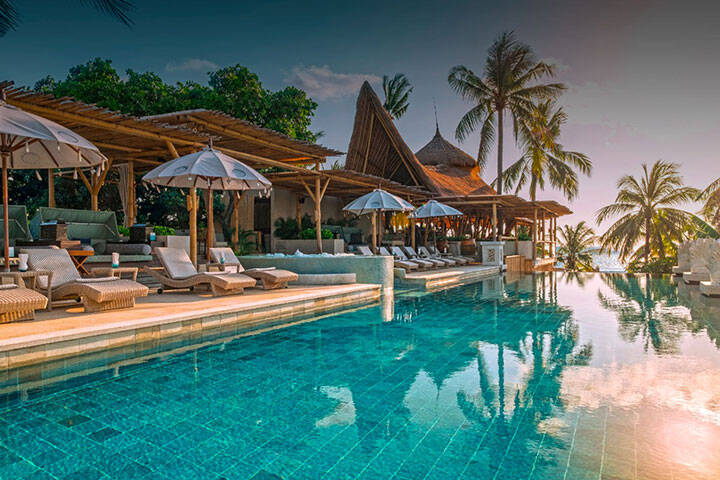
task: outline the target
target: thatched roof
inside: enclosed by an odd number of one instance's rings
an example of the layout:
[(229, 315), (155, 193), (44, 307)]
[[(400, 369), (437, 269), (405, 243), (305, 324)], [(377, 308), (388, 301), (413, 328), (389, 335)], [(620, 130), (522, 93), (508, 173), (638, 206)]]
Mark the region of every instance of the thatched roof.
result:
[(348, 149), (345, 165), (347, 169), (384, 178), (407, 185), (426, 186), (427, 180), (422, 166), (400, 135), (391, 118), (368, 82), (362, 85), (356, 104), (356, 113), (353, 132)]
[(215, 145), (270, 159), (298, 163), (307, 163), (324, 162), (326, 157), (341, 155), (343, 152), (308, 142), (295, 139), (281, 133), (261, 127), (219, 111), (204, 109), (195, 109), (143, 117), (143, 119), (184, 127), (193, 131), (202, 132), (215, 136)]
[(436, 127), (436, 132), (433, 138), (423, 147), (415, 153), (416, 158), (425, 166), (434, 165), (445, 165), (472, 168), (477, 164), (476, 160), (459, 148), (449, 142), (443, 138), (437, 126)]
[(424, 167), (425, 171), (430, 183), (429, 188), (441, 195), (445, 196), (460, 195), (491, 195), (496, 194), (495, 190), (485, 183), (479, 176), (479, 168), (476, 166), (471, 168), (446, 165), (433, 165)]

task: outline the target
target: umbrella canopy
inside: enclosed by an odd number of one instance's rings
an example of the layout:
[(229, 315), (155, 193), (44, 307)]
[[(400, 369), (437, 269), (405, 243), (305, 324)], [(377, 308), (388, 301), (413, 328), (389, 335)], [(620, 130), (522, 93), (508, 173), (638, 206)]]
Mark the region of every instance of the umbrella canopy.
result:
[(149, 172), (143, 177), (144, 181), (157, 185), (181, 188), (197, 188), (209, 190), (259, 190), (267, 192), (272, 186), (271, 182), (254, 169), (231, 157), (210, 147), (200, 151), (180, 157), (159, 166)]
[(377, 189), (356, 199), (349, 204), (345, 206), (343, 210), (355, 213), (359, 215), (380, 211), (410, 211), (414, 210), (413, 205), (399, 197), (381, 189)]
[(24, 111), (6, 103), (0, 101), (0, 134), (3, 134), (2, 145), (2, 152), (8, 155), (8, 168), (15, 169), (39, 169), (92, 167), (105, 162), (106, 158), (99, 151), (97, 147), (81, 136), (54, 122), (33, 114)]
[(439, 202), (435, 200), (430, 200), (425, 204), (417, 208), (409, 217), (417, 219), (424, 218), (432, 218), (454, 216), (461, 216), (464, 214), (456, 209), (448, 205)]
[(5, 103), (3, 93), (3, 101), (0, 101), (0, 154), (2, 160), (3, 218), (5, 270), (9, 270), (9, 240), (8, 198), (7, 169), (38, 169), (91, 167), (99, 165), (103, 168), (106, 159), (92, 143), (63, 126)]
[[(207, 190), (258, 190), (268, 194), (272, 186), (271, 182), (254, 169), (235, 159), (210, 147), (197, 152), (180, 157), (159, 166), (149, 172), (143, 177), (143, 181), (157, 185), (191, 189), (192, 205), (190, 205), (191, 215), (190, 233), (191, 257), (193, 263), (197, 263), (196, 254), (197, 235), (196, 228), (197, 204), (195, 193), (196, 188)], [(213, 196), (210, 192), (207, 203), (208, 217), (207, 240), (206, 245), (208, 252), (214, 241), (213, 208)]]

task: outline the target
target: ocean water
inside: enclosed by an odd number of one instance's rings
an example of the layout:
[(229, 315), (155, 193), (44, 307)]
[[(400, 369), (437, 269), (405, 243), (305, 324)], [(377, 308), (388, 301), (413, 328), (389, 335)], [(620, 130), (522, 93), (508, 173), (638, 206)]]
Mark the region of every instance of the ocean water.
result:
[(11, 370), (0, 382), (0, 478), (113, 479), (599, 479), (713, 479), (720, 473), (720, 301), (701, 298), (694, 287), (676, 286), (670, 280), (620, 275), (555, 273), (494, 279), (433, 293), (397, 291), (394, 301), (341, 313), (279, 329), (202, 346), (188, 343), (175, 351), (142, 359), (129, 357), (62, 376)]

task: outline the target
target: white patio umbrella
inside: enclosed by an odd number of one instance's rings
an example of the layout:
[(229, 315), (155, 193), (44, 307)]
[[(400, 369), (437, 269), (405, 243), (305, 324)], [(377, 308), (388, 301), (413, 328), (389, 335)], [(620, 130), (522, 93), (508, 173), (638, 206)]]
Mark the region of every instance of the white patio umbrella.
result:
[(376, 253), (377, 247), (377, 233), (376, 235), (377, 212), (392, 211), (410, 211), (414, 210), (414, 206), (403, 199), (397, 196), (378, 188), (367, 194), (356, 199), (344, 207), (343, 211), (348, 211), (360, 215), (368, 213), (372, 213), (371, 224), (372, 222), (372, 247), (373, 253)]
[[(450, 206), (434, 200), (431, 200), (417, 208), (414, 212), (410, 214), (410, 217), (414, 219), (427, 218), (436, 218), (443, 217), (460, 216), (464, 215), (462, 212)], [(437, 243), (436, 231), (434, 229), (433, 231), (435, 242)]]
[(92, 167), (99, 166), (99, 170), (105, 168), (106, 157), (89, 141), (68, 129), (54, 122), (22, 110), (6, 103), (4, 91), (0, 103), (0, 154), (2, 158), (3, 218), (4, 244), (4, 269), (9, 271), (9, 263), (8, 194), (8, 169), (43, 169)]
[[(198, 188), (211, 191), (216, 190), (257, 190), (268, 194), (272, 186), (271, 182), (254, 169), (235, 159), (215, 149), (210, 146), (200, 151), (180, 157), (160, 165), (143, 176), (143, 181), (159, 186), (195, 189)], [(209, 201), (207, 206), (209, 211), (208, 232), (208, 246), (211, 245), (213, 229), (210, 224), (212, 220), (212, 194), (208, 194)], [(190, 240), (192, 249), (194, 254), (197, 238), (196, 225), (191, 224)], [(197, 214), (197, 203), (195, 200), (191, 206), (193, 216)], [(196, 253), (191, 258), (196, 264)]]

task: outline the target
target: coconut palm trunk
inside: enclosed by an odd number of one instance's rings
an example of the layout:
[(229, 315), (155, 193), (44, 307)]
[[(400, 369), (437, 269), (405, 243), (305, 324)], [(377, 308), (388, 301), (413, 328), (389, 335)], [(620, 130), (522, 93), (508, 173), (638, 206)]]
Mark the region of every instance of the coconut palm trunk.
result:
[(498, 107), (498, 133), (497, 156), (497, 193), (502, 196), (503, 190), (503, 142), (504, 138), (503, 117), (503, 109)]

